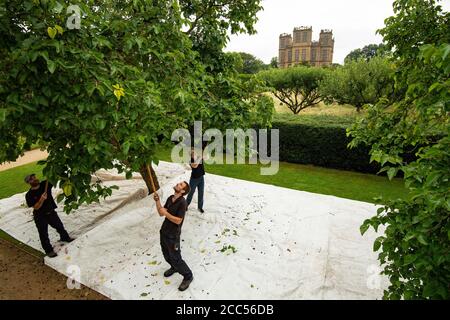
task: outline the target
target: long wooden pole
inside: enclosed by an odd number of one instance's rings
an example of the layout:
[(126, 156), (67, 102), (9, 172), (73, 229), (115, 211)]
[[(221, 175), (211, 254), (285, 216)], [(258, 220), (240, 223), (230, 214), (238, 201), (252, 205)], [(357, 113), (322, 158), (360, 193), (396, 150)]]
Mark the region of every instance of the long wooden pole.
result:
[(157, 191), (155, 187), (155, 186), (152, 175), (151, 174), (150, 167), (147, 163), (146, 170), (147, 168), (147, 173), (150, 179), (151, 184), (154, 191), (155, 192)]

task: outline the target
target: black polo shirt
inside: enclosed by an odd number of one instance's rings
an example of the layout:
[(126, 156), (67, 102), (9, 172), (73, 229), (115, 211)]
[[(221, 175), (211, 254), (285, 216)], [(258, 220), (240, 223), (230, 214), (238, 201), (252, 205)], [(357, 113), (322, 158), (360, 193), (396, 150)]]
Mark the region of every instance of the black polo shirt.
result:
[[(58, 207), (57, 206), (52, 195), (51, 190), (53, 186), (49, 181), (47, 189), (47, 198), (42, 205), (38, 210), (34, 209), (33, 214), (42, 214), (49, 213)], [(39, 187), (39, 188), (34, 190), (30, 188), (28, 192), (27, 192), (25, 196), (28, 207), (33, 207), (39, 200), (43, 192), (44, 194), (46, 181), (41, 181)]]
[[(203, 162), (203, 158), (196, 168), (190, 167), (192, 168), (191, 177), (193, 179), (197, 179), (205, 175), (204, 165)], [(195, 162), (193, 158), (191, 158), (191, 164), (195, 164)]]
[(186, 200), (182, 195), (173, 202), (173, 194), (167, 200), (164, 206), (168, 211), (172, 215), (183, 219), (183, 221), (178, 225), (172, 222), (166, 218), (163, 223), (160, 231), (162, 235), (179, 237), (181, 233), (181, 228), (184, 221), (184, 217), (186, 212), (187, 204)]

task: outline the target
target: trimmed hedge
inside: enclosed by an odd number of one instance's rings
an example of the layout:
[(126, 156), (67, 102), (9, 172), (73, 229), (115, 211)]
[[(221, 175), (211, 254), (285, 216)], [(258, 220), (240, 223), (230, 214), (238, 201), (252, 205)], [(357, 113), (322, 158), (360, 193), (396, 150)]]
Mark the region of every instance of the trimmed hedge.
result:
[(313, 116), (275, 115), (271, 128), (280, 130), (280, 161), (304, 164), (310, 164), (325, 167), (371, 173), (377, 173), (380, 168), (378, 164), (373, 163), (369, 163), (369, 147), (360, 147), (348, 150), (347, 146), (351, 138), (347, 137), (345, 129), (353, 123), (354, 118), (348, 118), (332, 116)]

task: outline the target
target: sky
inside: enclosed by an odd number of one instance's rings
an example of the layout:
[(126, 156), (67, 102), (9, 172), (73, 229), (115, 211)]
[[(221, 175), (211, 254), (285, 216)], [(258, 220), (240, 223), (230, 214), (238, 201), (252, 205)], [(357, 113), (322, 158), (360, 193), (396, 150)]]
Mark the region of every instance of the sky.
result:
[[(231, 36), (225, 51), (249, 52), (268, 64), (272, 57), (278, 56), (278, 40), (281, 33), (292, 33), (294, 27), (305, 26), (313, 26), (313, 40), (318, 40), (321, 29), (332, 29), (335, 41), (333, 62), (342, 64), (347, 54), (356, 49), (372, 43), (382, 43), (382, 37), (376, 34), (376, 30), (384, 27), (384, 19), (393, 15), (392, 4), (394, 0), (262, 0), (263, 10), (258, 13), (258, 21), (255, 26), (257, 34), (252, 36), (245, 34)], [(449, 9), (450, 0), (445, 0), (443, 8)]]

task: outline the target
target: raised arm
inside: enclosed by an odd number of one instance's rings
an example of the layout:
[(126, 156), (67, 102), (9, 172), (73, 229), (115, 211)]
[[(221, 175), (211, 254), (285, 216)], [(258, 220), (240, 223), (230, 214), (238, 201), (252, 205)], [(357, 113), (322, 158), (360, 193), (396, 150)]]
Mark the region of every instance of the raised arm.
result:
[(33, 205), (33, 207), (35, 210), (39, 210), (40, 209), (47, 198), (47, 194), (45, 193), (43, 194), (42, 194), (40, 198), (36, 203), (36, 204)]
[(180, 218), (175, 216), (171, 214), (170, 213), (167, 209), (163, 207), (160, 201), (159, 195), (155, 192), (154, 195), (154, 199), (156, 204), (157, 210), (160, 216), (164, 216), (172, 222), (178, 225), (183, 221), (183, 218)]

